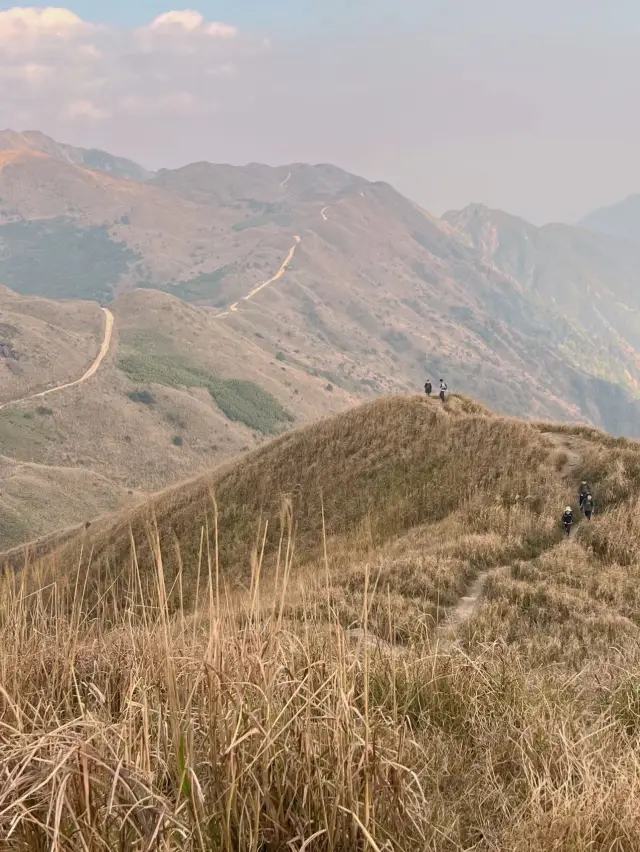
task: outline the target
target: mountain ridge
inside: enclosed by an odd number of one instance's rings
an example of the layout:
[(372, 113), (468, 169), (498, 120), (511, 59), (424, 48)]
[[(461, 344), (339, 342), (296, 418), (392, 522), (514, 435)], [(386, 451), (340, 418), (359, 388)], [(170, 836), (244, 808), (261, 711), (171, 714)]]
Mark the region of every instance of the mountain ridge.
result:
[[(271, 435), (384, 394), (405, 395), (442, 376), (453, 390), (471, 395), (504, 415), (597, 426), (618, 434), (640, 436), (640, 301), (634, 290), (640, 247), (563, 224), (536, 227), (514, 216), (477, 205), (436, 218), (383, 181), (369, 181), (331, 165), (235, 166), (199, 162), (136, 181), (70, 161), (67, 152), (34, 151), (31, 142), (0, 170), (0, 279), (15, 292), (0, 291), (0, 311), (15, 330), (0, 352), (24, 354), (23, 361), (0, 356), (10, 400), (79, 378), (99, 345), (99, 305), (108, 306), (116, 318), (112, 349), (95, 377), (84, 384), (0, 415), (0, 452), (15, 463), (86, 469), (113, 482), (115, 499), (129, 500), (259, 445)], [(66, 320), (36, 327), (28, 316), (7, 319), (19, 300), (42, 317), (55, 305), (70, 306)], [(83, 341), (74, 354), (61, 343), (75, 336)], [(38, 535), (47, 533), (27, 511), (21, 530), (35, 522)], [(87, 327), (73, 330), (73, 310)], [(67, 522), (80, 522), (75, 506)], [(95, 423), (105, 424), (96, 441)]]

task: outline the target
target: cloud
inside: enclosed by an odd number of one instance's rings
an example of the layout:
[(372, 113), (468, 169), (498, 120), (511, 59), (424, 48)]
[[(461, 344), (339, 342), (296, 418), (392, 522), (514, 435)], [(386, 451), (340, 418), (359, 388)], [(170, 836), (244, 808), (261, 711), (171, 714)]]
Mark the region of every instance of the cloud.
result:
[(229, 90), (235, 76), (267, 50), (263, 39), (245, 34), (229, 23), (209, 21), (196, 10), (170, 10), (158, 16), (146, 26), (128, 29), (90, 23), (65, 8), (17, 7), (0, 12), (0, 109), (3, 124), (21, 129), (26, 122), (37, 128), (85, 124), (136, 116), (188, 115), (214, 111), (226, 97), (234, 97)]
[(160, 15), (150, 24), (149, 29), (160, 32), (167, 31), (185, 30), (192, 33), (196, 32), (217, 38), (232, 38), (238, 35), (238, 29), (227, 24), (217, 22), (208, 24), (199, 12), (192, 10), (183, 11), (171, 11)]

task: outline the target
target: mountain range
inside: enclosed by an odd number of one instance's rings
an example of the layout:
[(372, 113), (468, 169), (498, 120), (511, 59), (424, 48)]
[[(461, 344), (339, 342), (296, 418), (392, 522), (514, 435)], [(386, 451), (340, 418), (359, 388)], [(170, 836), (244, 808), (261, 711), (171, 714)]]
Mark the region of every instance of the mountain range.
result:
[[(40, 133), (0, 132), (0, 283), (0, 407), (0, 452), (6, 475), (0, 502), (0, 535), (6, 546), (129, 502), (261, 443), (269, 436), (382, 393), (407, 393), (444, 376), (451, 389), (469, 394), (507, 415), (590, 424), (620, 435), (640, 437), (640, 303), (634, 278), (640, 265), (640, 245), (623, 232), (609, 233), (596, 213), (576, 227), (555, 224), (539, 228), (506, 213), (476, 205), (436, 218), (383, 182), (369, 181), (331, 165), (233, 166), (202, 162), (155, 172), (104, 152), (62, 145)], [(25, 397), (77, 380), (92, 363), (103, 341), (104, 311), (109, 309), (115, 325), (107, 356), (90, 381), (24, 402)], [(95, 503), (81, 505), (74, 482), (92, 480)], [(43, 510), (50, 482), (60, 484), (54, 519)]]

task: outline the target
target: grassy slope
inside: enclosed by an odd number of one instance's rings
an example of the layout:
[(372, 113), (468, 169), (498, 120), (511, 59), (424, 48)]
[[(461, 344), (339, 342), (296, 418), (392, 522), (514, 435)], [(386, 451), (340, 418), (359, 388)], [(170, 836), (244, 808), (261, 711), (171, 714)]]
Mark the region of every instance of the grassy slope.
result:
[[(33, 463), (21, 502), (20, 521), (0, 526), (0, 550), (122, 506), (114, 496), (123, 494), (128, 505), (129, 491), (156, 491), (263, 443), (265, 437), (291, 427), (293, 421), (306, 422), (347, 407), (353, 399), (341, 389), (326, 390), (327, 381), (275, 359), (275, 350), (267, 351), (251, 339), (243, 339), (203, 310), (188, 306), (171, 296), (152, 291), (138, 291), (118, 299), (111, 307), (115, 316), (115, 330), (109, 355), (93, 378), (82, 385), (0, 411), (0, 455), (21, 463)], [(20, 356), (21, 373), (11, 372), (0, 355), (0, 404), (80, 377), (95, 358), (104, 330), (104, 317), (95, 303), (59, 303), (0, 291), (0, 340), (6, 340)], [(42, 493), (62, 469), (69, 471), (53, 512), (42, 512), (39, 501), (30, 499), (34, 486)], [(76, 490), (77, 471), (81, 470), (109, 484), (102, 501), (83, 501), (84, 480)], [(0, 493), (0, 511), (15, 519), (16, 514)], [(12, 473), (13, 487), (19, 482)]]
[[(47, 848), (56, 838), (66, 850), (119, 842), (127, 849), (144, 849), (156, 830), (166, 849), (213, 850), (303, 848), (316, 851), (369, 849), (510, 852), (556, 849), (632, 852), (640, 842), (637, 808), (639, 709), (636, 674), (640, 633), (637, 532), (632, 518), (640, 473), (639, 446), (593, 433), (502, 420), (458, 397), (444, 408), (422, 399), (386, 399), (278, 439), (237, 465), (162, 495), (147, 509), (103, 521), (42, 559), (37, 570), (10, 576), (0, 599), (1, 770), (8, 780), (0, 794), (0, 829), (14, 828), (6, 849)], [(570, 542), (562, 541), (556, 520), (584, 471), (592, 481), (601, 514)], [(452, 628), (457, 644), (444, 643), (440, 630), (474, 577), (487, 570), (485, 593), (467, 621)]]
[(25, 298), (0, 286), (0, 341), (10, 344), (18, 358), (17, 371), (10, 370), (7, 359), (0, 357), (0, 405), (58, 384), (80, 376), (86, 371), (98, 353), (104, 332), (104, 318), (97, 304), (88, 302), (58, 302), (46, 299)]

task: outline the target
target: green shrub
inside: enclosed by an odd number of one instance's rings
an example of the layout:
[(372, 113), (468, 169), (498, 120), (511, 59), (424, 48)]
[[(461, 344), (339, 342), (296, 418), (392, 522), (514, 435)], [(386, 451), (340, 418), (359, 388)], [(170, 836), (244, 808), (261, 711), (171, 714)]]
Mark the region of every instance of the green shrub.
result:
[(209, 390), (219, 407), (230, 420), (243, 423), (250, 428), (257, 430), (265, 434), (274, 434), (282, 423), (294, 421), (293, 416), (280, 405), (274, 396), (251, 381), (230, 379), (232, 380), (215, 380), (209, 386)]
[(133, 402), (134, 402), (146, 405), (153, 405), (156, 401), (153, 395), (148, 391), (144, 390), (142, 391), (133, 391), (128, 394), (128, 398)]
[(79, 228), (64, 216), (46, 220), (7, 223), (0, 226), (0, 243), (4, 246), (0, 259), (0, 280), (13, 290), (24, 295), (37, 295), (57, 299), (94, 299), (103, 303), (112, 299), (114, 286), (124, 273), (128, 272), (131, 264), (139, 259), (139, 255), (122, 243), (111, 240), (108, 227), (103, 225)]
[(278, 351), (276, 355), (276, 360), (282, 362), (286, 360), (284, 353), (282, 351)]
[[(175, 353), (165, 354), (126, 348), (119, 360), (118, 365), (133, 381), (146, 384), (158, 384), (175, 388), (206, 388), (228, 419), (245, 425), (264, 434), (276, 434), (284, 424), (293, 422), (293, 416), (283, 408), (274, 396), (251, 381), (221, 378), (193, 365)], [(148, 394), (148, 391), (136, 391), (135, 394)]]
[(53, 415), (53, 411), (50, 407), (41, 406), (37, 408), (37, 413), (42, 416), (51, 416)]
[(184, 439), (180, 436), (177, 435), (173, 437), (172, 442), (174, 446), (178, 447), (182, 447), (184, 443)]

